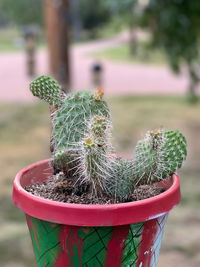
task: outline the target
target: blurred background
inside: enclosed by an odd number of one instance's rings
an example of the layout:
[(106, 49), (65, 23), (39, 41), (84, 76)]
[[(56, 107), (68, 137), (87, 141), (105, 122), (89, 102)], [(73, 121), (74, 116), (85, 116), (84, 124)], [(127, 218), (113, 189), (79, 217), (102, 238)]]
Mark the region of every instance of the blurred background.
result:
[(29, 91), (29, 82), (37, 76), (44, 74), (51, 75), (58, 80), (66, 92), (87, 89), (93, 89), (98, 86), (102, 87), (111, 108), (114, 126), (114, 142), (118, 153), (126, 157), (132, 157), (136, 141), (142, 137), (147, 130), (162, 126), (166, 128), (179, 129), (184, 133), (188, 141), (188, 159), (180, 172), (182, 197), (180, 205), (173, 210), (169, 216), (159, 259), (158, 267), (195, 267), (200, 266), (200, 214), (199, 210), (200, 196), (200, 104), (199, 100), (200, 62), (200, 1), (174, 0), (22, 0), (0, 0), (0, 164), (1, 168), (0, 183), (0, 258), (2, 267), (17, 267), (36, 266), (24, 216), (12, 203), (12, 184), (15, 174), (26, 165), (49, 157), (49, 138), (50, 134), (49, 111), (47, 104), (35, 100)]

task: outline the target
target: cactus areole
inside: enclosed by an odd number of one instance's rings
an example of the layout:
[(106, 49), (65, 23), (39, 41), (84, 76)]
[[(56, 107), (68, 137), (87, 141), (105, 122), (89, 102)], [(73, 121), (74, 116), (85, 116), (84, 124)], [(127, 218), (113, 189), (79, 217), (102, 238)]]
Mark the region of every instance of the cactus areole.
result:
[[(38, 267), (48, 266), (59, 267), (83, 266), (88, 267), (98, 266), (113, 267), (156, 267), (164, 228), (168, 212), (180, 202), (180, 192), (179, 179), (176, 172), (181, 166), (187, 155), (186, 140), (182, 133), (178, 130), (158, 129), (148, 131), (144, 138), (138, 142), (132, 159), (122, 159), (115, 156), (116, 152), (112, 144), (112, 125), (110, 112), (107, 104), (103, 97), (103, 90), (99, 87), (94, 91), (86, 91), (66, 95), (60, 91), (60, 87), (56, 81), (47, 76), (42, 76), (31, 82), (30, 89), (33, 94), (50, 105), (52, 125), (52, 132), (50, 144), (51, 154), (51, 159), (41, 161), (28, 166), (19, 172), (15, 178), (13, 192), (13, 201), (26, 215), (27, 221), (31, 236)], [(33, 185), (44, 186), (52, 179), (60, 183), (62, 177), (62, 186), (70, 186), (66, 192), (77, 198), (87, 195), (89, 199), (96, 199), (98, 204), (77, 204), (54, 201), (30, 192), (27, 188)], [(137, 188), (154, 184), (164, 192), (152, 197), (134, 202), (130, 199)], [(106, 198), (112, 199), (114, 204), (99, 204), (99, 199)], [(62, 187), (63, 191), (67, 187)]]

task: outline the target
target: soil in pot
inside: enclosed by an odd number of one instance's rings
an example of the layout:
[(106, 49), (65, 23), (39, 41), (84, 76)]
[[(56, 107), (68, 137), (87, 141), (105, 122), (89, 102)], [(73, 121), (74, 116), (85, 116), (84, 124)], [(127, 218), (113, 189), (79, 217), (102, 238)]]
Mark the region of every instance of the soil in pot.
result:
[[(105, 194), (101, 196), (96, 197), (90, 193), (90, 192), (86, 186), (83, 190), (74, 190), (74, 184), (65, 178), (63, 174), (59, 173), (60, 174), (53, 175), (47, 180), (42, 183), (33, 184), (25, 187), (25, 190), (32, 194), (43, 198), (61, 202), (69, 203), (84, 204), (108, 204), (121, 203), (122, 201), (118, 199), (113, 197), (113, 198)], [(126, 202), (141, 200), (156, 196), (165, 191), (165, 189), (160, 187), (156, 184), (150, 185), (141, 185), (136, 188), (135, 189), (132, 194)]]

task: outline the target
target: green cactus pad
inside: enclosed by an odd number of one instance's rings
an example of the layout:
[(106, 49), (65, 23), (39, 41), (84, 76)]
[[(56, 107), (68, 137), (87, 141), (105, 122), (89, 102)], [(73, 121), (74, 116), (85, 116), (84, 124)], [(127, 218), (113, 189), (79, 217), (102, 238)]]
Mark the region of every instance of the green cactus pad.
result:
[(53, 132), (55, 147), (56, 151), (68, 149), (77, 149), (81, 140), (83, 139), (86, 133), (88, 125), (90, 118), (97, 115), (102, 116), (109, 118), (110, 116), (109, 110), (105, 101), (101, 99), (95, 100), (93, 92), (80, 92), (78, 93), (74, 93), (65, 98), (62, 103), (60, 108), (55, 112), (53, 122)]
[(34, 80), (30, 85), (30, 89), (33, 95), (36, 96), (42, 100), (44, 100), (53, 106), (58, 106), (60, 103), (61, 96), (62, 94), (59, 84), (53, 79), (47, 76), (45, 76), (43, 75)]
[(180, 131), (166, 130), (153, 130), (155, 131), (148, 132), (144, 140), (139, 141), (136, 147), (134, 162), (134, 176), (137, 180), (137, 184), (148, 184), (153, 182), (162, 180), (170, 176), (178, 170), (181, 166), (186, 157), (187, 153), (186, 146), (186, 139)]

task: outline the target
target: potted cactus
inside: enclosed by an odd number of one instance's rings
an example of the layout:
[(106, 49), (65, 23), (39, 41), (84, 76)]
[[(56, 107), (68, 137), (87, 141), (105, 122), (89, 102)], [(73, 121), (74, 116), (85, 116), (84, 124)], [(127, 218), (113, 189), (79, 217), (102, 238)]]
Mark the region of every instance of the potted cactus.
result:
[[(144, 139), (138, 142), (132, 159), (123, 159), (116, 156), (111, 141), (112, 126), (110, 112), (107, 104), (103, 99), (103, 92), (100, 88), (93, 92), (79, 92), (66, 95), (61, 91), (57, 82), (48, 76), (41, 76), (31, 83), (30, 88), (33, 94), (49, 103), (51, 108), (52, 132), (50, 146), (52, 155), (51, 159), (44, 160), (33, 164), (25, 168), (18, 173), (14, 181), (13, 198), (14, 203), (25, 212), (38, 266), (53, 266), (57, 267), (72, 266), (76, 267), (81, 266), (89, 267), (96, 266), (116, 267), (121, 266), (127, 267), (131, 266), (148, 267), (156, 266), (163, 232), (168, 212), (180, 202), (180, 195), (179, 178), (175, 173), (181, 166), (186, 157), (186, 140), (182, 133), (178, 131), (159, 129), (148, 131)], [(141, 197), (140, 191), (143, 195), (148, 187), (156, 194)]]

